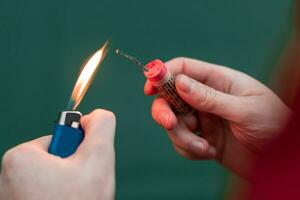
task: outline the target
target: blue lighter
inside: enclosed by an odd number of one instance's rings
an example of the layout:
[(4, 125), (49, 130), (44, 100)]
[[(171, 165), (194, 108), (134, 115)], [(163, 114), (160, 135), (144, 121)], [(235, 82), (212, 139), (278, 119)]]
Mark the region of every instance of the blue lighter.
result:
[(54, 155), (60, 156), (60, 157), (64, 158), (69, 156), (73, 154), (82, 141), (84, 137), (84, 133), (80, 125), (80, 119), (83, 115), (78, 111), (64, 111), (60, 113), (57, 124), (55, 124), (54, 129), (53, 136), (51, 142), (49, 146), (48, 152)]

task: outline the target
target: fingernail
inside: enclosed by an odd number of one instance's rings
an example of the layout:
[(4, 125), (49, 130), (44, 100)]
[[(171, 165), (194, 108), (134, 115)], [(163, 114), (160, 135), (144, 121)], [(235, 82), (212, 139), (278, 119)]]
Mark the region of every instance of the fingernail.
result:
[(186, 93), (187, 93), (191, 90), (191, 86), (192, 82), (191, 79), (184, 75), (181, 74), (177, 76), (176, 79), (178, 82), (179, 89)]
[(203, 143), (201, 141), (195, 140), (196, 141), (192, 141), (191, 146), (191, 147), (194, 152), (202, 152), (204, 147)]
[(209, 157), (215, 157), (216, 155), (216, 149), (214, 147), (210, 146), (208, 150), (208, 153)]

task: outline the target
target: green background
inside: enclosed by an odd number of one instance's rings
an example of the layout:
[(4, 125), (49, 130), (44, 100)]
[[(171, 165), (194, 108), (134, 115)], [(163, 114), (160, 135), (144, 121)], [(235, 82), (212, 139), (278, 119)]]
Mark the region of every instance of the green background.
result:
[[(111, 50), (118, 47), (136, 56), (142, 61), (147, 62), (155, 58), (166, 60), (179, 56), (187, 56), (232, 67), (245, 72), (266, 83), (289, 32), (292, 4), (292, 0), (169, 0), (135, 1), (91, 0), (53, 0), (49, 1), (33, 0), (0, 0), (0, 83), (1, 89), (0, 112), (1, 136), (0, 151), (1, 155), (8, 149), (22, 142), (50, 133), (58, 112), (64, 110), (80, 67), (86, 58), (104, 43), (108, 37), (112, 42)], [(118, 120), (116, 143), (117, 161), (117, 199), (219, 199), (224, 196), (228, 174), (222, 167), (212, 161), (194, 162), (183, 159), (174, 152), (166, 134), (150, 117), (150, 108), (152, 97), (143, 96), (144, 77), (139, 69), (110, 51), (79, 109), (82, 113), (87, 113), (96, 108), (103, 108), (111, 110), (116, 113)]]

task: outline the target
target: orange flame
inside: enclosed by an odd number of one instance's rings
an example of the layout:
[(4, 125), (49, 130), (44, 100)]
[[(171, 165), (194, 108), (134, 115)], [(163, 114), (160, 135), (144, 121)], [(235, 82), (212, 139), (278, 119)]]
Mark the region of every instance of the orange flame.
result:
[(71, 97), (71, 99), (74, 103), (73, 108), (74, 111), (77, 108), (83, 98), (89, 87), (96, 73), (98, 68), (103, 60), (107, 52), (108, 40), (102, 47), (101, 49), (94, 53), (86, 63), (81, 72), (74, 87)]

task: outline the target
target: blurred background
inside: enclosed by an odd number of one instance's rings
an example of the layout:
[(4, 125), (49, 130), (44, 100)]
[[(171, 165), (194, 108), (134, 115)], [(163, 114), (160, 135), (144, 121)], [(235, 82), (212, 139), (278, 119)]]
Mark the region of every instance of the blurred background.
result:
[(165, 133), (151, 118), (150, 109), (152, 98), (144, 96), (143, 91), (144, 78), (140, 70), (129, 62), (115, 55), (114, 49), (119, 48), (135, 56), (145, 63), (157, 57), (165, 61), (178, 56), (187, 56), (231, 67), (247, 73), (268, 85), (271, 72), (274, 68), (290, 32), (291, 22), (292, 0), (253, 0), (249, 1), (227, 0), (205, 0), (165, 1), (153, 0), (149, 1), (133, 0), (120, 1), (108, 0), (53, 0), (49, 1), (37, 0), (0, 0), (0, 83), (1, 87), (0, 110), (1, 129), (0, 136), (0, 154), (20, 143), (51, 133), (54, 122), (59, 112), (65, 108), (82, 63), (110, 37), (111, 43), (111, 50), (102, 65), (79, 109), (82, 113), (87, 113), (96, 108), (106, 108), (116, 113), (118, 121), (116, 142), (117, 162), (117, 190), (116, 199), (221, 199), (226, 193), (229, 173), (215, 162), (211, 161), (194, 162), (185, 160), (175, 153)]

